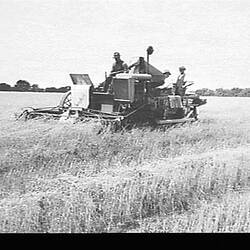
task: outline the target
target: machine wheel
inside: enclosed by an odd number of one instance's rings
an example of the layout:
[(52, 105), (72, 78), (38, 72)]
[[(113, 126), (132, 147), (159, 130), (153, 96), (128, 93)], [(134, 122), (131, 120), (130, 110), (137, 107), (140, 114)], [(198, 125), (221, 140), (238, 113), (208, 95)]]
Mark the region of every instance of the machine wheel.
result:
[(32, 108), (24, 108), (26, 109), (22, 110), (23, 111), (19, 113), (21, 114), (17, 114), (17, 112), (15, 115), (17, 120), (25, 120), (25, 121), (31, 118), (32, 118), (32, 116), (34, 109)]
[(62, 98), (59, 105), (60, 108), (66, 109), (70, 108), (72, 103), (71, 100), (71, 91), (69, 91), (65, 93)]
[(193, 112), (192, 117), (196, 119), (194, 120), (198, 120), (198, 114), (196, 106), (193, 107)]

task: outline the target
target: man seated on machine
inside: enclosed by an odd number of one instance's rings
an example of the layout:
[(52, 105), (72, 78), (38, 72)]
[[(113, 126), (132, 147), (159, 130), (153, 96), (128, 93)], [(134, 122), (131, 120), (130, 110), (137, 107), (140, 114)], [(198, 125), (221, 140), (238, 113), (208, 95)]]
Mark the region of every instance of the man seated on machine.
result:
[(103, 91), (106, 92), (112, 92), (112, 87), (111, 85), (112, 79), (115, 75), (119, 73), (128, 72), (129, 70), (127, 64), (120, 58), (120, 54), (119, 52), (115, 52), (113, 56), (113, 57), (115, 60), (115, 62), (113, 63), (111, 71), (109, 75), (105, 80), (105, 81), (100, 84), (99, 87), (103, 87)]

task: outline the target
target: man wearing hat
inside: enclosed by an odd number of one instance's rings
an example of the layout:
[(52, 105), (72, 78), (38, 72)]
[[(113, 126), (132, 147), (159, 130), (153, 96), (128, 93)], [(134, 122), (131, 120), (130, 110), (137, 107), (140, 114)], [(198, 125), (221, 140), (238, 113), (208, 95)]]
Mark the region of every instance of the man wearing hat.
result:
[(162, 70), (164, 71), (162, 72), (164, 76), (164, 84), (158, 87), (158, 88), (163, 89), (167, 88), (171, 88), (173, 86), (169, 86), (171, 85), (169, 82), (169, 80), (165, 80), (170, 77), (171, 74), (169, 70), (168, 69), (164, 69), (166, 70)]
[(171, 74), (169, 70), (167, 69), (166, 68), (163, 72), (163, 73), (165, 77), (165, 79), (169, 77)]
[(185, 93), (185, 88), (184, 88), (186, 83), (185, 79), (185, 75), (184, 71), (187, 69), (183, 66), (179, 67), (180, 74), (177, 79), (176, 83), (174, 85), (174, 94), (177, 95), (183, 96), (185, 94), (184, 91)]
[(115, 60), (114, 65), (113, 63), (111, 71), (110, 76), (114, 76), (118, 73), (120, 73), (128, 71), (128, 67), (126, 63), (124, 63), (124, 61), (120, 59), (120, 54), (119, 52), (115, 52), (113, 57)]

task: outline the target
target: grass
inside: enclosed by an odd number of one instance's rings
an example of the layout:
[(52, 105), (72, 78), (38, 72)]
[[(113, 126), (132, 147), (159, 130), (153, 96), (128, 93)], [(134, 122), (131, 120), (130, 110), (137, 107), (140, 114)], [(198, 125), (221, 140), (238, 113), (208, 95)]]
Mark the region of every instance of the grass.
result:
[[(103, 232), (249, 232), (249, 202), (250, 170), (249, 166), (250, 154), (250, 130), (249, 125), (250, 117), (246, 107), (236, 114), (234, 111), (244, 103), (244, 98), (240, 103), (227, 100), (231, 106), (220, 104), (222, 99), (216, 98), (201, 108), (201, 117), (199, 122), (168, 129), (167, 131), (144, 129), (133, 129), (132, 131), (113, 134), (109, 132), (98, 134), (99, 123), (73, 124), (63, 124), (53, 121), (36, 120), (25, 122), (18, 122), (4, 116), (0, 125), (0, 186), (0, 232), (48, 232), (52, 233)], [(221, 112), (216, 111), (219, 105)], [(8, 108), (14, 111), (14, 106)]]
[(170, 232), (187, 233), (199, 233), (203, 232), (212, 233), (224, 233), (235, 232), (240, 233), (249, 232), (250, 228), (250, 211), (249, 207), (250, 195), (249, 191), (242, 193), (232, 193), (224, 195), (221, 199), (216, 198), (209, 202), (202, 202), (199, 207), (194, 213), (190, 212), (186, 212), (182, 214), (173, 213), (165, 217), (158, 217), (149, 219), (141, 222), (137, 229), (132, 229), (128, 232), (135, 233), (151, 232), (155, 233), (164, 232), (172, 233)]

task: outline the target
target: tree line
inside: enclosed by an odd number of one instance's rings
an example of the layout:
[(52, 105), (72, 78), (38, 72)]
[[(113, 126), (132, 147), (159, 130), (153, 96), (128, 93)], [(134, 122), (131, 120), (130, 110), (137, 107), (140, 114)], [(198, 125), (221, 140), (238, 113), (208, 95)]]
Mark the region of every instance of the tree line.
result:
[(0, 83), (0, 91), (11, 91), (30, 92), (66, 92), (70, 90), (70, 86), (61, 87), (57, 88), (54, 87), (40, 88), (38, 84), (30, 84), (28, 81), (24, 80), (18, 80), (14, 86), (13, 87), (10, 85), (6, 83)]
[[(66, 86), (57, 88), (54, 87), (40, 88), (38, 84), (30, 84), (28, 81), (24, 80), (18, 80), (14, 86), (13, 87), (10, 85), (6, 83), (0, 83), (0, 91), (11, 91), (32, 92), (64, 92), (62, 93), (69, 91), (71, 87), (70, 86)], [(197, 89), (195, 93), (202, 96), (225, 96), (232, 97), (236, 96), (243, 97), (250, 97), (250, 88), (237, 88), (227, 89), (220, 88), (213, 90), (207, 88)]]
[(207, 88), (203, 88), (195, 91), (196, 94), (203, 96), (220, 96), (237, 97), (250, 97), (250, 88), (238, 88), (226, 89), (220, 88), (213, 90)]

